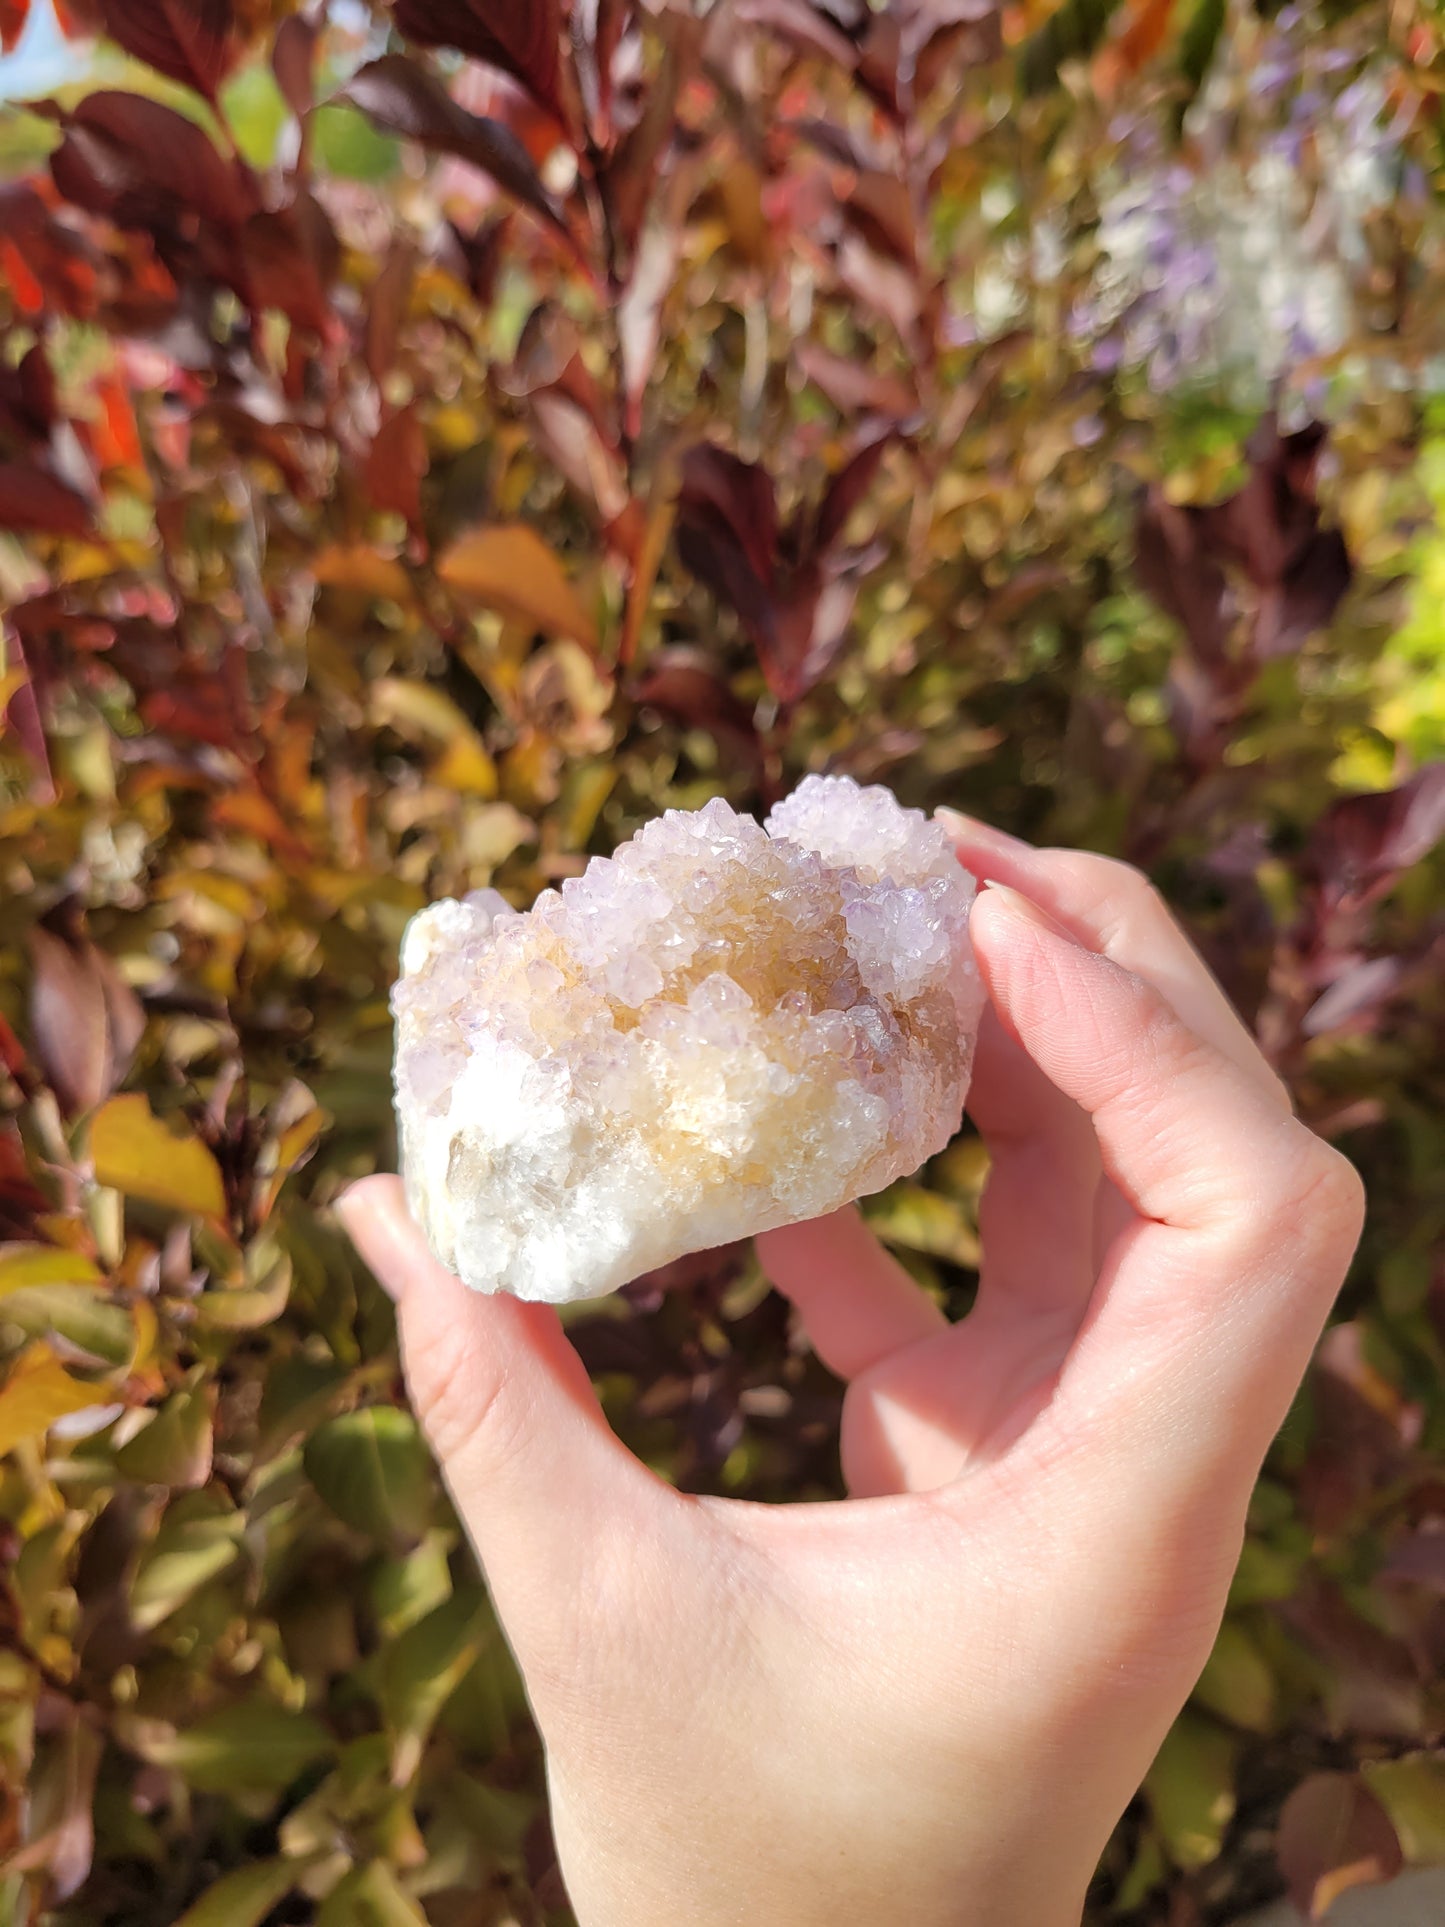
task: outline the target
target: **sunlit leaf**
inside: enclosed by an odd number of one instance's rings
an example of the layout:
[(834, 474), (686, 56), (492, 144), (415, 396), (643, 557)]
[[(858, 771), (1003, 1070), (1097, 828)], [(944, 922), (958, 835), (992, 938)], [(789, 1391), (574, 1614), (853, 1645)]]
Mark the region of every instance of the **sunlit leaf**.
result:
[(478, 529), (460, 538), (438, 559), (438, 574), (453, 590), (500, 612), (511, 619), (552, 634), (569, 637), (594, 650), (598, 647), (597, 629), (553, 551), (535, 531), (520, 523)]
[(173, 1209), (221, 1217), (227, 1205), (220, 1170), (208, 1148), (190, 1131), (174, 1131), (154, 1116), (144, 1095), (127, 1095), (111, 1099), (92, 1119), (89, 1142), (97, 1182), (139, 1199)]
[(42, 1342), (31, 1345), (21, 1356), (0, 1389), (0, 1457), (9, 1452), (21, 1441), (41, 1438), (52, 1423), (64, 1415), (107, 1403), (104, 1388), (86, 1385), (67, 1372), (51, 1348)]

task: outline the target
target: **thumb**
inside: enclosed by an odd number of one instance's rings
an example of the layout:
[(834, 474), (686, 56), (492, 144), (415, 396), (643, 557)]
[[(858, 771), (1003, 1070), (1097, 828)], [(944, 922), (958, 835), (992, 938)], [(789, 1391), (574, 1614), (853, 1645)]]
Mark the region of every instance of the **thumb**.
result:
[(606, 1542), (635, 1534), (639, 1519), (676, 1495), (621, 1444), (606, 1421), (585, 1371), (552, 1306), (471, 1291), (433, 1257), (408, 1214), (400, 1179), (380, 1176), (360, 1181), (337, 1202), (338, 1215), (359, 1252), (396, 1303), (407, 1387), (462, 1519), (482, 1561), (493, 1598), (523, 1662), (545, 1642), (570, 1636), (566, 1616), (590, 1592)]

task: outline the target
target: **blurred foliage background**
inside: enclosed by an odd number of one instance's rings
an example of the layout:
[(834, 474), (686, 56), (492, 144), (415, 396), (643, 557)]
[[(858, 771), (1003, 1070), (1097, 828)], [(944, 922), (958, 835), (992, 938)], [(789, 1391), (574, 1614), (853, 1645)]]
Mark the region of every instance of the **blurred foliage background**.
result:
[[(569, 1920), (546, 1825), (539, 1746), (506, 1647), (402, 1395), (390, 1309), (328, 1213), (341, 1184), (392, 1159), (387, 998), (403, 922), (432, 896), (495, 883), (521, 906), (668, 805), (759, 807), (817, 768), (1141, 863), (1179, 909), (1313, 1123), (1365, 1171), (1372, 1211), (1359, 1262), (1259, 1488), (1228, 1618), (1205, 1676), (1098, 1869), (1091, 1919), (1201, 1927), (1286, 1890), (1318, 1917), (1347, 1885), (1445, 1856), (1445, 891), (1445, 151), (1445, 22), (1432, 0), (1257, 7), (1233, 0), (647, 0), (63, 0), (0, 0), (0, 600), (0, 1921), (69, 1927), (532, 1926)], [(742, 1249), (705, 1254), (568, 1317), (618, 1431), (681, 1486), (776, 1501), (835, 1494), (838, 1392)], [(956, 1315), (971, 1301), (983, 1156), (970, 1135), (866, 1208), (881, 1233)]]

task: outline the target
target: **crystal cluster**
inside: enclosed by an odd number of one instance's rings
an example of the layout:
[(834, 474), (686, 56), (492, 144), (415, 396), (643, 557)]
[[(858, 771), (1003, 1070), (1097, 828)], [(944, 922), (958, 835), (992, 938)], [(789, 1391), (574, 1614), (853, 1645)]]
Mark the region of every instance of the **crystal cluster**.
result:
[(520, 915), (492, 890), (434, 904), (408, 926), (396, 992), (396, 1096), (407, 1198), (436, 1255), (474, 1288), (555, 1302), (600, 1295), (677, 1256), (827, 1212), (916, 1168), (957, 1130), (983, 997), (965, 926), (976, 888), (938, 827), (885, 791), (838, 777), (810, 777), (760, 825), (717, 799), (695, 813), (671, 810)]

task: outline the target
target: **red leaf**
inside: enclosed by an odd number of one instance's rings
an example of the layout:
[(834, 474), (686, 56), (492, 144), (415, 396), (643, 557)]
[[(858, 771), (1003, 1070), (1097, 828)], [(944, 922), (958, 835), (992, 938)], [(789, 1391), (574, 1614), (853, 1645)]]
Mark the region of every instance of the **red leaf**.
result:
[(397, 26), (405, 36), (423, 46), (450, 46), (513, 75), (566, 123), (559, 92), (561, 0), (395, 0), (394, 11)]
[(302, 120), (314, 107), (314, 72), (318, 27), (304, 15), (294, 14), (284, 19), (277, 31), (272, 53), (272, 69), (280, 92), (294, 115)]
[(94, 1108), (123, 1080), (144, 1030), (144, 1012), (134, 992), (124, 983), (113, 961), (82, 935), (64, 937), (40, 925), (27, 938), (32, 966), (29, 1018), (35, 1056), (67, 1114)]
[(186, 208), (214, 227), (228, 231), (240, 227), (257, 205), (250, 177), (227, 163), (196, 123), (160, 103), (126, 92), (103, 90), (85, 97), (64, 121), (65, 139), (49, 160), (52, 176), (61, 194), (88, 210), (134, 225), (150, 226), (155, 216), (169, 217)]
[(0, 527), (18, 532), (81, 536), (93, 533), (92, 512), (84, 497), (34, 462), (0, 462)]
[(1397, 1834), (1383, 1806), (1357, 1776), (1341, 1773), (1320, 1773), (1309, 1776), (1288, 1796), (1281, 1813), (1276, 1843), (1277, 1857), (1295, 1904), (1308, 1919), (1321, 1920), (1334, 1900), (1351, 1886), (1389, 1881), (1402, 1869), (1403, 1855)]
[(1335, 803), (1318, 822), (1311, 840), (1310, 869), (1326, 886), (1352, 894), (1389, 879), (1424, 859), (1445, 836), (1445, 761), (1428, 765), (1398, 789), (1347, 797)]
[(854, 508), (861, 502), (871, 485), (894, 431), (891, 426), (869, 431), (854, 454), (829, 484), (819, 508), (814, 543), (818, 551), (826, 551), (838, 541)]
[[(4, 712), (3, 720), (14, 732), (37, 771), (33, 792), (37, 801), (49, 802), (54, 800), (56, 792), (50, 763), (48, 746), (35, 687), (32, 680), (27, 680), (12, 696)], [(11, 667), (28, 668), (24, 643), (18, 630), (8, 638), (6, 653)]]
[(211, 102), (240, 50), (232, 0), (98, 0), (105, 32), (129, 53), (176, 81), (194, 87)]
[(329, 218), (312, 195), (302, 191), (289, 208), (252, 214), (241, 236), (241, 259), (244, 265), (244, 282), (252, 308), (275, 307), (299, 326), (325, 336), (332, 324), (332, 306), (329, 291), (339, 263), (339, 246)]
[(472, 114), (455, 102), (436, 78), (403, 54), (390, 54), (368, 64), (355, 75), (343, 96), (386, 131), (417, 141), (425, 149), (457, 156), (487, 173), (510, 194), (564, 234), (568, 233), (561, 207), (543, 185), (526, 150), (509, 129), (489, 117)]
[(0, 266), (18, 305), (24, 313), (38, 314), (48, 307), (77, 318), (89, 318), (95, 313), (98, 256), (91, 243), (54, 218), (34, 185), (23, 183), (0, 188)]
[(375, 381), (380, 384), (395, 362), (400, 331), (407, 312), (417, 264), (416, 249), (408, 238), (397, 237), (368, 292), (365, 333), (366, 364)]
[(720, 521), (760, 582), (770, 582), (776, 562), (778, 539), (777, 505), (773, 483), (766, 470), (712, 444), (702, 443), (689, 449), (683, 459), (679, 508), (681, 522), (703, 530)]
[(376, 509), (400, 513), (413, 528), (420, 523), (420, 485), (429, 465), (425, 437), (414, 402), (384, 418), (365, 463), (364, 482), (369, 499)]
[(754, 762), (761, 752), (750, 708), (731, 689), (715, 667), (701, 651), (679, 646), (658, 651), (650, 660), (634, 694), (637, 702), (656, 710), (686, 728), (700, 728), (742, 750)]
[(0, 52), (9, 53), (18, 41), (24, 29), (29, 11), (29, 0), (0, 0)]

